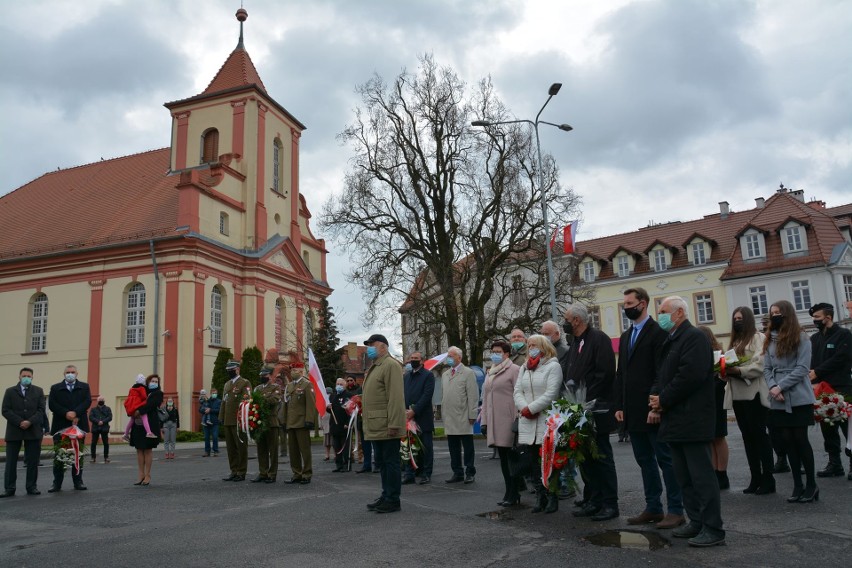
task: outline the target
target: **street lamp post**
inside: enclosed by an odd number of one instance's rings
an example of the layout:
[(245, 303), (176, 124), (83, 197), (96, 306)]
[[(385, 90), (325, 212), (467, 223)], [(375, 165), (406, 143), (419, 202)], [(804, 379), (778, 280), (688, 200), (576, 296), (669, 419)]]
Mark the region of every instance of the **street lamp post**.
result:
[(535, 131), (539, 168), (538, 175), (541, 192), (541, 202), (543, 218), (543, 224), (545, 232), (544, 239), (546, 250), (547, 269), (551, 310), (551, 320), (557, 321), (556, 301), (554, 272), (551, 248), (549, 244), (550, 226), (549, 228), (547, 201), (539, 134), (539, 124), (547, 124), (567, 132), (574, 129), (568, 124), (556, 124), (540, 120), (540, 116), (549, 102), (559, 91), (562, 85), (561, 83), (554, 83), (549, 88), (548, 97), (536, 116), (535, 120), (524, 119), (518, 120), (494, 122), (479, 120), (471, 122), (472, 126), (483, 127), (507, 124), (526, 123), (533, 125)]

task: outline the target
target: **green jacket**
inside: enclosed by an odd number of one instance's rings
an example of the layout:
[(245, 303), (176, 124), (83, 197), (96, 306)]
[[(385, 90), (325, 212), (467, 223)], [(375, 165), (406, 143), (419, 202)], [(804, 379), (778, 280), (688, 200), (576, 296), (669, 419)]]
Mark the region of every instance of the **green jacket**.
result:
[(318, 414), (316, 406), (316, 395), (311, 382), (306, 377), (299, 377), (288, 384), (285, 389), (284, 398), (285, 403), (283, 409), (283, 424), (288, 430), (304, 428), (306, 423), (318, 424)]
[(262, 395), (264, 399), (270, 403), (271, 407), (271, 411), (268, 420), (268, 427), (275, 428), (279, 427), (279, 420), (278, 418), (279, 406), (282, 399), (282, 390), (281, 386), (274, 382), (270, 381), (267, 383), (256, 386), (254, 390)]
[(385, 440), (394, 438), (388, 434), (388, 429), (397, 429), (400, 437), (404, 432), (406, 424), (402, 366), (394, 359), (386, 355), (375, 360), (369, 369), (363, 383), (362, 403), (363, 407), (363, 428), (365, 440)]
[(246, 379), (239, 376), (235, 379), (226, 381), (222, 389), (223, 399), (219, 413), (219, 422), (225, 426), (237, 426), (237, 415), (240, 403), (245, 399), (250, 399), (251, 383)]

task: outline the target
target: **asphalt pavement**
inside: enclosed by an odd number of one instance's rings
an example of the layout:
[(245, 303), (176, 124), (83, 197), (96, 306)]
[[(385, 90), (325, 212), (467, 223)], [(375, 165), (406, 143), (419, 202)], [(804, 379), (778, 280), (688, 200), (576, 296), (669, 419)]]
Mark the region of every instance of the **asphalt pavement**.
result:
[[(47, 494), (52, 478), (49, 461), (39, 471), (40, 496), (27, 496), (23, 488), (24, 470), (19, 470), (17, 496), (0, 500), (0, 567), (35, 566), (113, 566), (167, 565), (173, 567), (265, 566), (324, 567), (461, 566), (465, 567), (604, 566), (608, 568), (641, 566), (670, 567), (704, 566), (767, 567), (847, 565), (852, 549), (852, 482), (843, 478), (819, 479), (820, 502), (808, 504), (787, 504), (786, 499), (793, 489), (790, 474), (777, 475), (778, 494), (762, 496), (742, 495), (748, 476), (739, 432), (732, 422), (729, 436), (731, 489), (722, 493), (722, 510), (728, 537), (726, 546), (696, 550), (654, 528), (641, 528), (642, 534), (616, 532), (638, 530), (626, 524), (626, 518), (643, 510), (642, 481), (629, 444), (613, 441), (618, 472), (621, 518), (598, 523), (572, 517), (571, 501), (561, 501), (557, 514), (531, 514), (532, 495), (525, 494), (519, 507), (504, 509), (496, 505), (503, 492), (499, 464), (481, 439), (477, 439), (476, 482), (470, 485), (443, 483), (450, 475), (446, 441), (436, 440), (435, 470), (431, 485), (403, 485), (402, 512), (382, 515), (366, 511), (365, 505), (381, 493), (378, 474), (332, 473), (333, 462), (323, 462), (324, 448), (313, 445), (314, 475), (311, 485), (286, 485), (290, 465), (282, 464), (277, 484), (220, 481), (228, 472), (224, 445), (220, 457), (203, 458), (199, 443), (178, 444), (176, 460), (163, 460), (162, 446), (157, 450), (150, 487), (132, 486), (136, 478), (135, 452), (124, 445), (113, 445), (111, 464), (85, 464), (84, 478), (88, 491), (74, 491), (67, 476), (63, 492)], [(820, 433), (810, 430), (819, 469), (825, 464)], [(589, 541), (608, 531), (605, 542), (621, 542), (622, 548), (596, 545)], [(651, 551), (644, 536), (650, 534), (663, 547)], [(258, 472), (252, 446), (249, 465), (250, 476)]]

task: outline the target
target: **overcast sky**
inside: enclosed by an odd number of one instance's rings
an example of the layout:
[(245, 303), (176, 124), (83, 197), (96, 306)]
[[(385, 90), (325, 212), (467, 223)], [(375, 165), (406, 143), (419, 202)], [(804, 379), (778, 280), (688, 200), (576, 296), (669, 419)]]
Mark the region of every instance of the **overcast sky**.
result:
[[(489, 74), (499, 95), (518, 118), (534, 118), (554, 81), (564, 85), (541, 119), (574, 126), (571, 134), (542, 126), (541, 147), (557, 159), (563, 185), (573, 187), (584, 200), (579, 240), (634, 230), (653, 221), (687, 220), (714, 212), (725, 199), (735, 211), (753, 207), (755, 197), (771, 195), (781, 182), (831, 206), (852, 202), (852, 3), (847, 0), (514, 0), (362, 0), (246, 0), (245, 45), (270, 95), (308, 127), (301, 140), (301, 188), (316, 219), (327, 196), (341, 187), (349, 153), (335, 138), (351, 120), (358, 101), (353, 89), (377, 73), (390, 80), (405, 68), (415, 71), (420, 54), (433, 53), (438, 64), (453, 66), (470, 85)], [(0, 109), (1, 195), (49, 171), (168, 146), (171, 116), (161, 104), (201, 93), (238, 42), (237, 0), (87, 0), (83, 2), (32, 0), (5, 4), (0, 29)], [(369, 332), (360, 325), (361, 293), (343, 280), (347, 259), (333, 250), (327, 266), (343, 340), (363, 340)]]

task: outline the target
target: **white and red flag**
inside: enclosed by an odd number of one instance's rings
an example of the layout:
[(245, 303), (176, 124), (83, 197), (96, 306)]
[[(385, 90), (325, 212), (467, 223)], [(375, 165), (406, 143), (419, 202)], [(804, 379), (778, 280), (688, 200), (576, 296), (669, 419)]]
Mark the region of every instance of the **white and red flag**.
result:
[(308, 347), (308, 360), (309, 358), (308, 375), (309, 379), (313, 385), (316, 394), (315, 398), (316, 402), (316, 406), (319, 413), (320, 417), (324, 416), (326, 412), (326, 408), (331, 404), (327, 394), (320, 371), (313, 354), (312, 350)]
[(449, 353), (445, 352), (445, 353), (438, 355), (427, 360), (423, 362), (423, 367), (427, 370), (431, 370), (439, 364), (445, 360)]
[[(561, 228), (563, 239), (563, 252), (566, 254), (574, 254), (576, 234), (578, 226), (578, 221), (570, 221), (569, 224)], [(552, 250), (556, 243), (557, 236), (561, 229), (557, 228), (553, 233), (550, 242), (550, 247)]]

